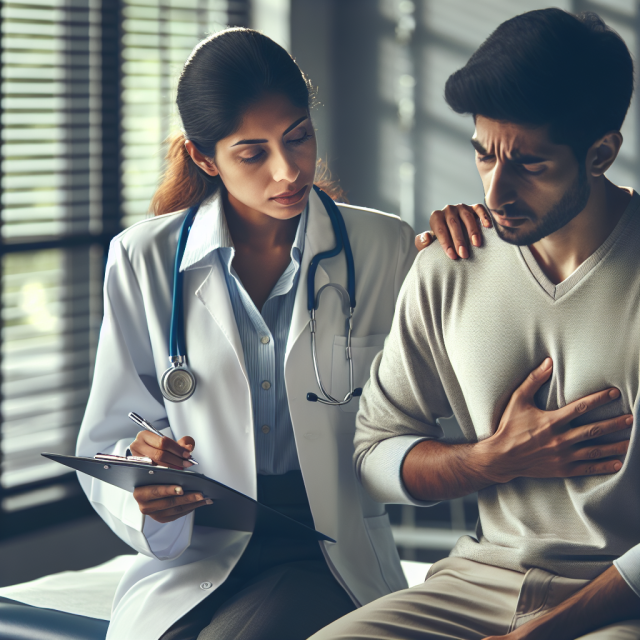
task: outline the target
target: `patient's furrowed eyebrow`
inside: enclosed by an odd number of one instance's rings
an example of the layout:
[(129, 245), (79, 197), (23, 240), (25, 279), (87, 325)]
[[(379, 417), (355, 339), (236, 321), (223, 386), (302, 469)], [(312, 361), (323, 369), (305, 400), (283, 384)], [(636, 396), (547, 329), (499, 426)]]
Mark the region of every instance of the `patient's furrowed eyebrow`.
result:
[(537, 156), (532, 154), (521, 154), (517, 151), (514, 151), (511, 156), (510, 160), (515, 163), (520, 164), (536, 164), (541, 163), (547, 161), (547, 159), (541, 156)]
[[(517, 150), (513, 150), (509, 159), (510, 162), (523, 165), (532, 164), (536, 164), (545, 162), (549, 159), (542, 156), (538, 156), (533, 154), (522, 154)], [(470, 141), (472, 145), (480, 155), (490, 155), (478, 140), (473, 137)]]
[(488, 153), (477, 139), (473, 138), (470, 141), (472, 145), (480, 155), (488, 155)]

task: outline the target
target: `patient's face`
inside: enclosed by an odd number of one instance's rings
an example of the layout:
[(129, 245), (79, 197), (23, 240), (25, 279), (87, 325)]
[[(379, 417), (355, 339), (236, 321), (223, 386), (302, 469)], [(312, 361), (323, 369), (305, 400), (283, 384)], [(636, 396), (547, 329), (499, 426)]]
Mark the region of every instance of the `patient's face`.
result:
[(518, 245), (530, 245), (562, 228), (585, 208), (590, 194), (590, 186), (584, 163), (579, 163), (569, 146), (556, 144), (549, 139), (547, 126), (532, 128), (477, 116), (475, 133), (472, 140), (476, 153), (476, 164), (483, 183), (486, 204), (494, 223), (498, 235), (507, 242)]

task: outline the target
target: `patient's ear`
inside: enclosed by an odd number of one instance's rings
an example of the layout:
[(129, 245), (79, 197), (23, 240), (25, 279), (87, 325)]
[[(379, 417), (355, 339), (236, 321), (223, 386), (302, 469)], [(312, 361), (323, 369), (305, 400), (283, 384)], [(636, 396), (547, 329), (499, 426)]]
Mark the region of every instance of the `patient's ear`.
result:
[(614, 131), (608, 133), (596, 141), (589, 149), (586, 156), (586, 166), (588, 175), (595, 177), (600, 177), (608, 170), (615, 160), (621, 147), (623, 140), (621, 133), (618, 131)]
[(219, 171), (213, 159), (206, 156), (199, 151), (192, 141), (186, 139), (185, 143), (185, 147), (195, 164), (201, 168), (206, 173), (211, 176), (215, 176), (219, 175)]

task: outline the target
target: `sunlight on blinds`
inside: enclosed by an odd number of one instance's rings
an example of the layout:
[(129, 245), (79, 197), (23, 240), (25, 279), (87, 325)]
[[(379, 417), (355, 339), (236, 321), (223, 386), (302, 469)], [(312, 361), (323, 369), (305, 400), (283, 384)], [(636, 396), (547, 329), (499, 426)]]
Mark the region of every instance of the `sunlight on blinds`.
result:
[(122, 150), (123, 225), (127, 226), (147, 216), (150, 200), (157, 186), (164, 164), (164, 141), (171, 132), (179, 128), (175, 98), (177, 81), (184, 63), (197, 42), (208, 34), (224, 28), (228, 21), (229, 2), (223, 0), (123, 0), (122, 49), (122, 92), (121, 96)]
[(2, 334), (3, 421), (1, 438), (3, 459), (0, 481), (4, 489), (35, 482), (66, 472), (65, 468), (41, 457), (42, 450), (72, 455), (88, 395), (94, 348), (101, 312), (102, 249), (81, 248), (72, 250), (55, 249), (43, 251), (7, 254), (3, 257)]
[[(39, 455), (44, 449), (71, 454), (89, 390), (93, 354), (101, 313), (102, 247), (90, 247), (92, 235), (102, 232), (101, 57), (100, 53), (101, 19), (99, 0), (33, 0), (2, 3), (2, 241), (2, 406), (0, 486), (6, 489), (39, 482), (66, 472)], [(46, 240), (52, 245), (66, 242), (65, 238), (81, 235), (90, 240), (74, 249), (53, 248), (27, 251), (20, 248), (26, 243)]]
[(71, 233), (99, 232), (101, 215), (100, 162), (100, 83), (99, 52), (100, 14), (97, 0), (74, 3), (62, 0), (33, 0), (21, 3), (4, 2), (2, 6), (2, 121), (3, 127), (2, 238), (55, 236)]
[(66, 495), (71, 485), (46, 483), (67, 470), (39, 456), (42, 451), (72, 453), (89, 392), (97, 338), (102, 317), (102, 285), (106, 247), (111, 237), (120, 230), (120, 207), (123, 203), (123, 227), (144, 216), (162, 169), (162, 142), (176, 122), (172, 105), (176, 79), (191, 49), (205, 34), (230, 24), (247, 24), (248, 0), (124, 0), (118, 4), (103, 0), (26, 0), (2, 3), (2, 307), (2, 422), (0, 433), (0, 488), (7, 491), (1, 499), (3, 511), (22, 509)]

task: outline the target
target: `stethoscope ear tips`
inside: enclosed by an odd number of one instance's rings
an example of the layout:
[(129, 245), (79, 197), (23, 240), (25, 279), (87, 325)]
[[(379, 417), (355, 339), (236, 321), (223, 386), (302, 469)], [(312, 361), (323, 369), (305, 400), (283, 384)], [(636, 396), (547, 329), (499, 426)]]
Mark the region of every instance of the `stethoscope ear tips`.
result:
[(306, 399), (311, 402), (316, 402), (318, 401), (318, 397), (316, 394), (312, 393), (307, 393)]
[(361, 388), (355, 388), (353, 392), (353, 397), (358, 397), (362, 395), (363, 389)]

